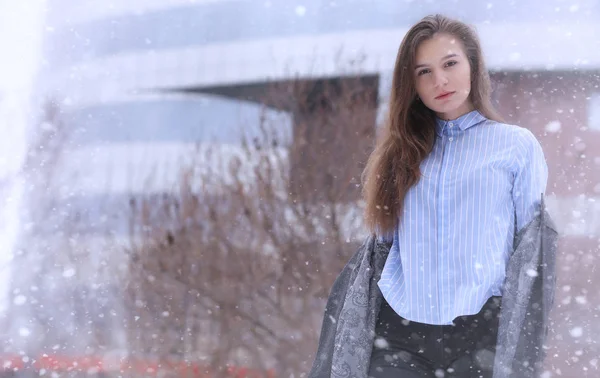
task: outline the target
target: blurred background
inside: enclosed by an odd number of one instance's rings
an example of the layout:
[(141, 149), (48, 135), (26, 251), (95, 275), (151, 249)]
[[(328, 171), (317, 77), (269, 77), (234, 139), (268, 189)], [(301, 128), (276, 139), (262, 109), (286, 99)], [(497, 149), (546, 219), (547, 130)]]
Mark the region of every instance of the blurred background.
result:
[(428, 13), (443, 13), (473, 24), (479, 33), (493, 81), (493, 102), (508, 122), (530, 128), (543, 145), (550, 171), (547, 204), (561, 234), (557, 267), (558, 285), (550, 332), (544, 377), (599, 377), (600, 327), (599, 262), (600, 232), (600, 1), (596, 0), (448, 0), (335, 0), (120, 0), (27, 0), (18, 3), (0, 0), (0, 194), (0, 376), (127, 377), (303, 376), (310, 368), (318, 339), (324, 306), (332, 282), (366, 235), (361, 225), (360, 175), (385, 111), (397, 49), (407, 28)]

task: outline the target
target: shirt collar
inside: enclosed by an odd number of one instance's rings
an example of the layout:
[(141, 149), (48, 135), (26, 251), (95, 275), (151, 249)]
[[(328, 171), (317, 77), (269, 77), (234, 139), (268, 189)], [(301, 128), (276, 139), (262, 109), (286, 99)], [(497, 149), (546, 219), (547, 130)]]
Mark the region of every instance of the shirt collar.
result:
[(436, 121), (437, 131), (440, 135), (447, 126), (454, 127), (458, 126), (463, 131), (469, 128), (486, 120), (486, 119), (478, 110), (474, 110), (453, 120), (443, 120), (436, 116)]

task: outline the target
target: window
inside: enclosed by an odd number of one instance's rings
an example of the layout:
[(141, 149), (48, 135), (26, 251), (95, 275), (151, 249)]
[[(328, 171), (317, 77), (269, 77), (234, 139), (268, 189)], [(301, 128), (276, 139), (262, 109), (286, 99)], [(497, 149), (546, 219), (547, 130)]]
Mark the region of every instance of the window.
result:
[(600, 131), (600, 92), (595, 92), (590, 95), (588, 102), (588, 108), (587, 112), (588, 120), (588, 129), (596, 131)]
[[(207, 142), (240, 145), (244, 136), (249, 139), (262, 135), (259, 122), (263, 110), (261, 106), (253, 103), (205, 95), (195, 95), (169, 99), (159, 97), (153, 100), (145, 100), (117, 103), (110, 103), (84, 108), (71, 113), (67, 121), (76, 129), (75, 142), (81, 146), (114, 143), (186, 143)], [(269, 122), (276, 122), (282, 125), (280, 138), (287, 146), (291, 141), (291, 117), (284, 112), (269, 109), (264, 115)]]

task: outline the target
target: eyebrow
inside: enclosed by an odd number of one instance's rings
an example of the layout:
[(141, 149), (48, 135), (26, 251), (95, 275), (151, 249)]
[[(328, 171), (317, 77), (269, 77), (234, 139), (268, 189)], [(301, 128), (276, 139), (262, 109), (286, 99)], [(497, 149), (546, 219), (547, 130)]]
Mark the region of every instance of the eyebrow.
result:
[[(445, 56), (439, 61), (441, 61), (454, 57), (458, 56), (459, 55), (453, 53)], [(420, 64), (415, 66), (415, 69), (421, 68), (427, 66), (427, 64)]]

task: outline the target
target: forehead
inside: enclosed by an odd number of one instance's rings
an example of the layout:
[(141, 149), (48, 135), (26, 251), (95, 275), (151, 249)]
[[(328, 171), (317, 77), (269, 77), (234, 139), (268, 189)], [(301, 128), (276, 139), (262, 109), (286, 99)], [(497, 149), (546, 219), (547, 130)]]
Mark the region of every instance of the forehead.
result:
[(450, 54), (464, 55), (463, 45), (459, 39), (449, 34), (436, 34), (431, 38), (422, 42), (418, 47), (415, 56), (416, 64), (435, 63), (439, 61), (442, 58)]

